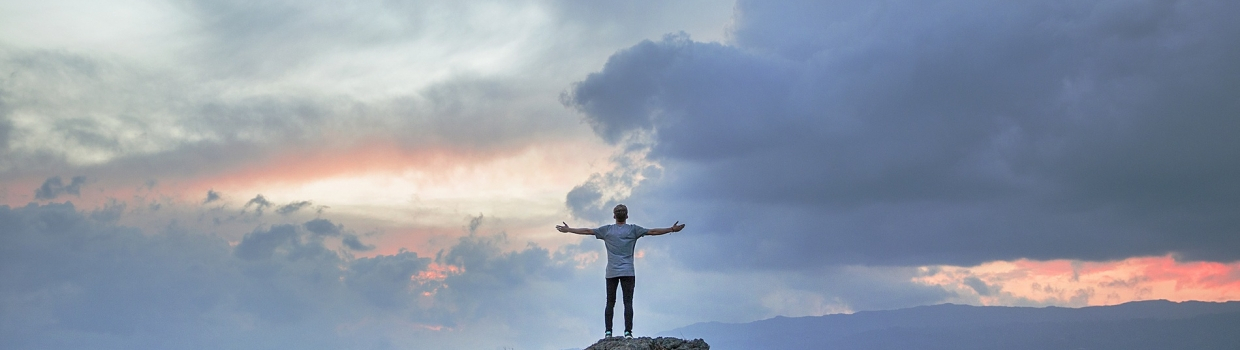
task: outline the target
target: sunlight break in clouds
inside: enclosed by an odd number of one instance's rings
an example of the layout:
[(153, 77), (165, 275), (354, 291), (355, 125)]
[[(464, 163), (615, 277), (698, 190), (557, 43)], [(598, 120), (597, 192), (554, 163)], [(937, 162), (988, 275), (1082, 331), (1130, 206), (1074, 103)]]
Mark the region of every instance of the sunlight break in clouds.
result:
[(932, 266), (919, 268), (926, 275), (913, 279), (918, 283), (939, 286), (956, 293), (955, 302), (984, 305), (1051, 305), (1077, 307), (1121, 304), (1130, 301), (1160, 299), (1175, 301), (1226, 301), (1240, 299), (1240, 262), (1225, 263), (1201, 261), (1180, 261), (1171, 255), (1159, 257), (1136, 257), (1107, 262), (1095, 262), (1068, 260), (1037, 261), (1027, 259), (991, 262), (971, 267), (947, 266)]

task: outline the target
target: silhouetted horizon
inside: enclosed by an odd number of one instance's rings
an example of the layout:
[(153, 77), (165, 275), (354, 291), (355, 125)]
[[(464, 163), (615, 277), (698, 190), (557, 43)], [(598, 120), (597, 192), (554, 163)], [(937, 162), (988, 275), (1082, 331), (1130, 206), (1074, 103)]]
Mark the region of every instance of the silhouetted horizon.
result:
[(814, 316), (790, 317), (781, 316), (745, 323), (704, 322), (658, 333), (664, 336), (704, 338), (716, 349), (817, 349), (835, 347), (854, 349), (890, 349), (894, 348), (945, 349), (993, 348), (1014, 349), (1081, 348), (1094, 349), (1159, 349), (1180, 348), (1209, 349), (1240, 344), (1240, 334), (1229, 330), (1240, 328), (1240, 301), (1225, 302), (1146, 300), (1106, 306), (1066, 307), (978, 306), (945, 303), (900, 309)]

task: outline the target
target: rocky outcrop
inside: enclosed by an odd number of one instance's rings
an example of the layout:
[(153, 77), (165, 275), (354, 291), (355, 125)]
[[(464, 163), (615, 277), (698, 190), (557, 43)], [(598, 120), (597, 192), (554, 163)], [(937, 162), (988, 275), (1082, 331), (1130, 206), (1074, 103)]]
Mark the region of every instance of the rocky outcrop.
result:
[(631, 338), (615, 337), (602, 339), (584, 350), (707, 350), (711, 347), (702, 339), (687, 340), (670, 337), (660, 337), (656, 338), (644, 337)]

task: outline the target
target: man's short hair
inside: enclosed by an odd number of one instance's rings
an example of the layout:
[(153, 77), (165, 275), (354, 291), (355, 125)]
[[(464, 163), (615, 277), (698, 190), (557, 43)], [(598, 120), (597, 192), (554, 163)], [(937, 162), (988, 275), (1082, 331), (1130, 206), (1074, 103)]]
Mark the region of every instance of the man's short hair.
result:
[(626, 206), (623, 204), (617, 204), (613, 209), (613, 213), (623, 210), (627, 212), (627, 206)]

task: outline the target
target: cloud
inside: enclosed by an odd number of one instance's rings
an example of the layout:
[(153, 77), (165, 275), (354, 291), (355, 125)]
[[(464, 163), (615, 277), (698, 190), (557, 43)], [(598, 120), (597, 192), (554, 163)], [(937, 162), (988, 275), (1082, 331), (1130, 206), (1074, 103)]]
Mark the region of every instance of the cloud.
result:
[(8, 117), (7, 107), (5, 104), (4, 99), (2, 94), (0, 94), (0, 153), (4, 153), (8, 151), (9, 147), (9, 142), (13, 128), (12, 122)]
[[(434, 259), (408, 251), (357, 259), (330, 248), (337, 243), (308, 229), (316, 224), (279, 224), (255, 229), (234, 246), (219, 236), (169, 226), (154, 233), (89, 218), (70, 204), (31, 205), (15, 208), (0, 206), (0, 274), (0, 298), (8, 301), (0, 321), (15, 326), (0, 330), (0, 343), (7, 347), (98, 348), (115, 349), (148, 347), (158, 343), (169, 349), (230, 348), (268, 348), (270, 344), (309, 349), (360, 348), (442, 348), (448, 344), (470, 344), (487, 347), (520, 345), (535, 348), (571, 346), (563, 334), (549, 337), (537, 331), (582, 322), (574, 294), (577, 273), (569, 256), (533, 246), (513, 251), (498, 250), (503, 236), (476, 236), (464, 239)], [(454, 327), (457, 332), (436, 332), (441, 327)], [(585, 343), (587, 334), (570, 334)]]
[(86, 182), (86, 178), (82, 176), (76, 176), (72, 178), (70, 183), (66, 185), (59, 176), (54, 176), (46, 179), (44, 183), (35, 191), (35, 198), (41, 200), (51, 200), (56, 198), (63, 194), (68, 194), (80, 196), (80, 187)]
[(375, 245), (370, 245), (362, 243), (356, 235), (346, 235), (342, 240), (342, 244), (343, 244), (350, 249), (356, 251), (370, 251), (375, 249)]
[(262, 215), (264, 209), (272, 206), (271, 202), (266, 199), (263, 195), (259, 194), (254, 198), (250, 200), (243, 206), (242, 211), (243, 213), (250, 208), (252, 204), (254, 207), (255, 215), (260, 216)]
[(406, 252), (401, 252), (394, 255), (383, 255), (370, 258), (362, 258), (355, 261), (352, 265), (346, 280), (349, 286), (358, 291), (369, 301), (379, 308), (409, 308), (417, 299), (410, 296), (431, 289), (410, 291), (410, 277), (415, 276), (426, 270), (431, 262), (429, 258), (419, 257), (416, 253)]
[(606, 221), (612, 218), (612, 208), (621, 200), (630, 196), (633, 189), (647, 179), (661, 176), (662, 167), (646, 160), (645, 156), (650, 147), (637, 137), (625, 141), (626, 145), (622, 151), (610, 158), (615, 168), (605, 172), (592, 173), (584, 184), (576, 186), (567, 193), (566, 202), (571, 214), (575, 217), (595, 221)]
[(295, 227), (291, 225), (278, 225), (266, 230), (257, 230), (249, 234), (245, 235), (244, 239), (238, 244), (235, 250), (235, 254), (242, 259), (253, 260), (266, 259), (272, 257), (276, 249), (282, 247), (288, 247), (297, 248), (301, 246), (301, 242), (297, 234)]
[[(18, 118), (8, 134), (9, 154), (0, 165), (0, 174), (10, 178), (71, 171), (105, 182), (140, 178), (179, 179), (234, 175), (247, 170), (266, 169), (274, 162), (285, 162), (299, 172), (328, 173), (368, 171), (373, 169), (325, 168), (319, 163), (306, 164), (304, 157), (336, 156), (343, 150), (361, 151), (385, 146), (392, 153), (410, 158), (437, 156), (452, 158), (485, 159), (517, 153), (549, 136), (579, 129), (567, 111), (544, 97), (560, 88), (548, 85), (537, 91), (518, 78), (471, 75), (440, 79), (417, 90), (378, 96), (359, 96), (321, 89), (277, 89), (257, 91), (232, 85), (207, 83), (214, 79), (145, 62), (101, 58), (92, 54), (62, 50), (25, 50), (0, 48), (0, 69), (14, 73), (1, 82), (3, 106)], [(276, 79), (263, 82), (282, 84)]]
[[(722, 272), (693, 269), (682, 261), (686, 250), (684, 245), (671, 239), (683, 232), (639, 240), (638, 249), (646, 253), (637, 262), (639, 313), (644, 314), (643, 319), (667, 319), (672, 326), (696, 322), (690, 318), (727, 322), (746, 322), (778, 316), (792, 317), (902, 308), (959, 300), (955, 285), (946, 286), (919, 282), (928, 273), (912, 267), (851, 266), (832, 266), (810, 269), (776, 271), (751, 269)], [(601, 244), (591, 238), (582, 242), (587, 248)]]
[[(24, 326), (0, 331), (0, 343), (73, 347), (131, 348), (145, 344), (182, 344), (170, 348), (263, 348), (273, 343), (301, 348), (443, 348), (463, 344), (475, 347), (566, 348), (591, 341), (603, 330), (598, 318), (603, 300), (603, 244), (585, 236), (578, 243), (552, 249), (510, 241), (510, 235), (478, 232), (488, 226), (475, 216), (475, 233), (452, 241), (442, 251), (429, 255), (404, 251), (355, 257), (351, 254), (372, 246), (330, 217), (291, 223), (262, 224), (240, 235), (230, 226), (214, 226), (200, 232), (190, 226), (160, 224), (160, 216), (186, 210), (175, 206), (166, 212), (129, 212), (120, 222), (150, 222), (154, 230), (135, 228), (96, 218), (99, 211), (81, 211), (69, 204), (33, 205), (18, 208), (0, 207), (0, 230), (10, 234), (0, 237), (0, 277), (11, 282), (0, 286), (0, 299), (34, 301), (6, 309), (0, 321)], [(677, 245), (665, 236), (638, 244), (647, 253), (639, 261), (639, 328), (654, 332), (705, 320), (750, 321), (782, 314), (808, 315), (865, 308), (889, 308), (943, 300), (943, 288), (910, 282), (911, 269), (839, 269), (809, 273), (749, 273), (726, 275), (688, 271), (669, 255)]]
[[(698, 0), (673, 3), (646, 1), (600, 7), (552, 1), (518, 2), (491, 1), (465, 5), (447, 0), (405, 2), (361, 1), (346, 9), (322, 3), (256, 4), (231, 1), (190, 1), (185, 6), (126, 8), (125, 17), (95, 16), (89, 7), (25, 10), (36, 16), (27, 21), (2, 23), (0, 30), (30, 32), (31, 26), (66, 21), (98, 28), (100, 32), (45, 30), (0, 47), (0, 71), (8, 72), (0, 86), (0, 140), (6, 140), (8, 152), (0, 160), (0, 178), (46, 178), (52, 174), (79, 173), (102, 185), (156, 178), (167, 183), (225, 177), (233, 180), (269, 169), (273, 163), (293, 163), (292, 176), (327, 176), (409, 166), (404, 162), (372, 162), (361, 168), (321, 166), (343, 160), (320, 158), (382, 147), (405, 158), (483, 161), (520, 154), (535, 145), (551, 142), (601, 147), (553, 97), (574, 77), (587, 72), (617, 47), (670, 30), (720, 33), (732, 6), (727, 0)], [(230, 190), (247, 184), (214, 184)], [(122, 23), (146, 23), (133, 28)]]
[[(314, 2), (263, 4), (233, 1), (191, 1), (177, 7), (147, 7), (126, 9), (131, 17), (93, 16), (90, 8), (30, 10), (43, 24), (68, 21), (98, 28), (101, 32), (39, 30), (10, 45), (0, 45), (0, 69), (10, 73), (0, 83), (0, 114), (21, 120), (0, 117), (0, 131), (12, 124), (8, 140), (20, 157), (0, 171), (26, 171), (121, 162), (140, 165), (147, 174), (182, 170), (166, 163), (190, 163), (189, 171), (226, 170), (268, 154), (270, 148), (339, 146), (378, 139), (411, 148), (435, 146), (475, 152), (519, 148), (533, 141), (581, 130), (552, 98), (572, 76), (586, 72), (617, 47), (673, 29), (718, 35), (731, 12), (730, 0), (700, 0), (677, 2), (641, 1), (617, 5), (586, 5), (554, 1), (461, 3), (436, 0), (410, 2), (360, 1), (347, 8)], [(30, 22), (11, 22), (0, 29), (30, 31)], [(217, 147), (228, 149), (222, 156), (194, 152)], [(146, 26), (130, 27), (116, 23), (146, 22)]]
[[(483, 319), (494, 313), (510, 315), (506, 322), (536, 324), (549, 322), (535, 318), (548, 316), (563, 312), (571, 313), (558, 316), (575, 318), (586, 316), (577, 311), (570, 311), (551, 305), (557, 303), (556, 298), (563, 298), (565, 294), (558, 292), (545, 296), (538, 296), (535, 291), (550, 288), (568, 282), (577, 282), (570, 278), (577, 273), (567, 253), (553, 255), (550, 251), (532, 244), (525, 249), (514, 251), (504, 251), (500, 246), (508, 240), (505, 235), (485, 236), (479, 234), (459, 238), (458, 244), (435, 255), (435, 263), (456, 266), (467, 273), (447, 275), (443, 281), (450, 287), (437, 291), (441, 298), (454, 301), (453, 315), (467, 321)], [(539, 316), (519, 314), (520, 310), (541, 309), (550, 311)], [(563, 325), (560, 321), (551, 324)]]
[(213, 202), (218, 200), (221, 198), (220, 194), (212, 189), (213, 190), (208, 190), (206, 197), (202, 204), (205, 204)]
[(1156, 257), (1134, 257), (1116, 261), (1092, 262), (1062, 260), (1040, 261), (1024, 260), (991, 262), (976, 266), (940, 266), (919, 268), (923, 271), (913, 278), (916, 282), (929, 286), (936, 286), (951, 292), (946, 302), (987, 305), (1062, 306), (1076, 307), (1118, 304), (1135, 300), (1149, 300), (1162, 299), (1176, 301), (1196, 300), (1201, 301), (1225, 301), (1234, 299), (1234, 292), (1240, 284), (1240, 263), (1198, 262), (1180, 261), (1171, 256)]
[(305, 222), (302, 226), (307, 230), (317, 235), (332, 236), (339, 236), (343, 230), (343, 225), (339, 224), (335, 224), (330, 220), (318, 218)]
[(350, 249), (356, 251), (370, 251), (375, 249), (376, 245), (365, 244), (361, 242), (358, 236), (352, 233), (344, 233), (344, 225), (335, 223), (327, 219), (318, 218), (305, 222), (301, 227), (317, 236), (342, 236), (341, 244)]
[[(127, 206), (125, 202), (118, 201), (114, 199), (109, 199), (103, 206), (102, 208), (92, 211), (90, 215), (91, 219), (103, 222), (117, 222), (123, 214)], [(152, 211), (158, 210), (158, 203), (151, 203)]]
[(971, 288), (980, 296), (987, 296), (991, 295), (991, 288), (984, 282), (978, 278), (974, 276), (970, 276), (963, 280), (963, 284)]
[(295, 202), (292, 202), (288, 204), (281, 206), (277, 208), (276, 212), (282, 215), (287, 215), (297, 211), (303, 208), (312, 204), (310, 201), (299, 201)]
[[(647, 208), (650, 220), (687, 222), (685, 263), (700, 269), (803, 269), (836, 264), (922, 265), (931, 264), (972, 265), (986, 261), (1018, 258), (1102, 260), (1174, 252), (1187, 259), (1240, 260), (1230, 247), (1240, 243), (1234, 234), (1240, 203), (1240, 141), (1231, 136), (1240, 131), (1240, 106), (1223, 93), (1240, 87), (1240, 53), (1234, 40), (1240, 26), (1223, 14), (1238, 11), (1232, 2), (1146, 2), (1110, 1), (1022, 4), (975, 1), (964, 3), (916, 2), (850, 4), (788, 1), (739, 1), (729, 43), (703, 43), (679, 33), (617, 51), (602, 69), (569, 88), (562, 100), (580, 113), (600, 138), (619, 145), (629, 135), (649, 134), (651, 147), (646, 159), (663, 166), (663, 177), (639, 185), (626, 200)], [(569, 207), (599, 200), (593, 179), (570, 192)]]
[[(603, 301), (603, 244), (585, 236), (578, 243), (550, 249), (533, 244), (512, 244), (507, 234), (481, 234), (481, 218), (473, 234), (458, 238), (439, 253), (427, 255), (406, 251), (355, 257), (349, 252), (371, 247), (344, 226), (328, 218), (262, 225), (230, 242), (224, 237), (237, 237), (225, 227), (214, 226), (208, 234), (173, 224), (146, 231), (96, 219), (68, 204), (31, 205), (18, 208), (0, 207), (0, 228), (9, 234), (0, 238), (0, 277), (11, 283), (0, 285), (0, 299), (32, 301), (7, 308), (0, 321), (23, 326), (0, 331), (0, 344), (60, 344), (67, 347), (104, 344), (103, 348), (131, 348), (144, 344), (188, 344), (176, 348), (263, 348), (273, 343), (301, 348), (442, 348), (462, 344), (478, 347), (562, 348), (588, 342), (603, 330), (598, 318)], [(729, 273), (693, 271), (683, 263), (685, 231), (639, 242), (638, 328), (653, 332), (708, 320), (743, 322), (780, 315), (798, 316), (915, 306), (947, 300), (968, 300), (954, 280), (922, 282), (917, 278), (943, 278), (948, 275), (906, 267), (840, 266), (801, 271), (748, 271)], [(987, 283), (1001, 284), (990, 276), (978, 275)]]
[(479, 216), (471, 218), (468, 227), (468, 232), (471, 234), (476, 234), (478, 229), (481, 225), (483, 221), (484, 217), (481, 213)]

